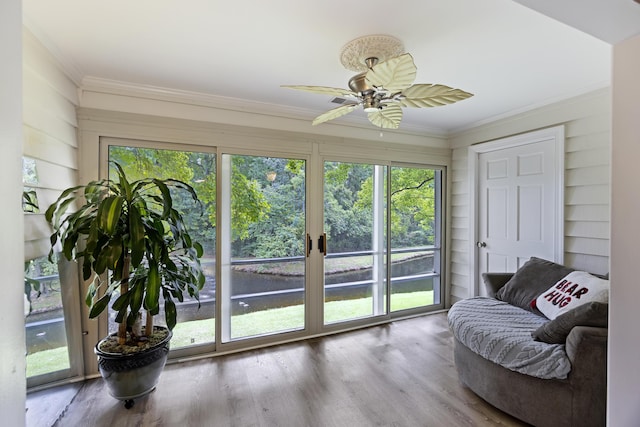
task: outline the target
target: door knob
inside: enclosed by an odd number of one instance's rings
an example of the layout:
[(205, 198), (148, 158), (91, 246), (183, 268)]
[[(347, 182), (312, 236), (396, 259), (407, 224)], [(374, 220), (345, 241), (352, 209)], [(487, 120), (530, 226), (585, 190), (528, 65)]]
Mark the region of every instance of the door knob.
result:
[(476, 242), (476, 246), (479, 248), (483, 248), (487, 246), (485, 242)]

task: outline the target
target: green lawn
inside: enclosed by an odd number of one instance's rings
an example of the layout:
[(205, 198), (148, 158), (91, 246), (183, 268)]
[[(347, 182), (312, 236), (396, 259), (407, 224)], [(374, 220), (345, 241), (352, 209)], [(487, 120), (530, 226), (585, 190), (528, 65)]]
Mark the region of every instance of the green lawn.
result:
[(67, 347), (65, 346), (27, 355), (26, 365), (26, 376), (30, 377), (70, 368)]
[[(232, 316), (232, 337), (246, 337), (301, 328), (304, 326), (304, 310), (302, 305), (258, 311), (240, 315)], [(200, 320), (180, 323), (173, 330), (174, 335), (171, 343), (172, 349), (197, 344), (210, 342), (214, 341), (215, 319)], [(364, 317), (372, 315), (372, 298), (368, 297), (359, 299), (328, 302), (325, 306), (325, 322), (330, 323)], [(69, 364), (66, 346), (54, 349), (38, 352), (27, 356), (27, 377), (38, 375), (68, 368)], [(391, 311), (396, 311), (433, 304), (433, 291), (421, 291), (417, 292), (394, 294), (391, 303)]]

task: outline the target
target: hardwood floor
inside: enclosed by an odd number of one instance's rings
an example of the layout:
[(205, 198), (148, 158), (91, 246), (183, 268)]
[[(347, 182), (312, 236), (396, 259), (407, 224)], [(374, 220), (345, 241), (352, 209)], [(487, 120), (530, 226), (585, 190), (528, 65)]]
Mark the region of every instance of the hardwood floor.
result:
[[(167, 366), (155, 391), (137, 400), (130, 410), (125, 409), (123, 403), (108, 396), (101, 379), (86, 381), (54, 426), (95, 426), (123, 427), (128, 426), (343, 426), (520, 426), (524, 425), (481, 400), (459, 382), (452, 358), (452, 340), (444, 312), (338, 335), (268, 348)], [(43, 410), (31, 399), (27, 426), (39, 426), (38, 411)], [(46, 397), (38, 405), (47, 405)]]

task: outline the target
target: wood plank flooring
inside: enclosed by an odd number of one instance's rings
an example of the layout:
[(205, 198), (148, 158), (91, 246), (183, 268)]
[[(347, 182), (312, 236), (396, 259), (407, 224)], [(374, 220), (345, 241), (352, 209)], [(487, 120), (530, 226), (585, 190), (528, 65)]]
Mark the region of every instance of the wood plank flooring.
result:
[[(72, 426), (111, 427), (148, 426), (310, 426), (314, 427), (405, 426), (520, 426), (524, 425), (481, 400), (459, 382), (452, 357), (453, 341), (446, 322), (446, 314), (438, 313), (337, 335), (274, 347), (167, 366), (155, 391), (137, 400), (130, 410), (125, 409), (123, 403), (108, 396), (101, 379), (87, 381), (54, 425), (60, 427)], [(32, 399), (29, 427), (38, 426), (37, 406)], [(42, 398), (39, 403), (46, 406), (47, 398)]]

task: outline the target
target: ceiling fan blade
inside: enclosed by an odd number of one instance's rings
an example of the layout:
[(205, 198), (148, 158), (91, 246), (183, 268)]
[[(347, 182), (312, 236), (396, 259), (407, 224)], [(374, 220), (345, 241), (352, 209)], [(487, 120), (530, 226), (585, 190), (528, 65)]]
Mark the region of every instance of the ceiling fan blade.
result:
[(357, 93), (353, 92), (348, 89), (343, 89), (330, 87), (318, 86), (312, 86), (290, 85), (284, 85), (280, 87), (304, 91), (318, 94), (322, 94), (342, 97), (343, 96), (350, 96), (357, 97)]
[(325, 122), (331, 120), (338, 118), (349, 113), (359, 106), (359, 103), (350, 104), (344, 105), (328, 111), (315, 118), (312, 123), (314, 126)]
[(371, 123), (379, 127), (389, 129), (396, 129), (399, 127), (403, 114), (401, 107), (397, 104), (387, 104), (382, 108), (368, 114), (368, 118)]
[(410, 54), (407, 53), (380, 63), (373, 66), (366, 74), (366, 81), (371, 86), (382, 87), (392, 93), (401, 91), (407, 88), (412, 84), (416, 77), (417, 69)]
[(473, 94), (461, 90), (438, 84), (416, 84), (402, 91), (400, 99), (401, 106), (419, 108), (434, 107), (451, 104), (471, 97)]

